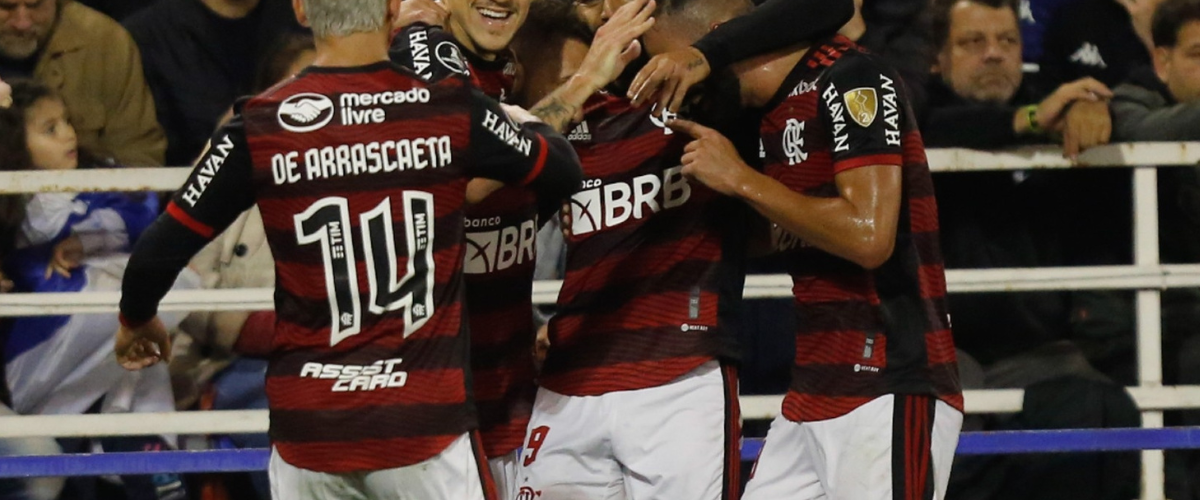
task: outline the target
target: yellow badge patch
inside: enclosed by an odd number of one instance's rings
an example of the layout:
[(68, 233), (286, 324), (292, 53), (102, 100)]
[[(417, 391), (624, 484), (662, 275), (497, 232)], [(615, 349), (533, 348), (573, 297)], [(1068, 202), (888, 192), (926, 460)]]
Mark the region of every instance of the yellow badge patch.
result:
[(845, 92), (844, 99), (851, 118), (862, 127), (869, 127), (873, 122), (876, 117), (878, 108), (878, 102), (877, 93), (874, 88), (866, 87), (862, 87)]

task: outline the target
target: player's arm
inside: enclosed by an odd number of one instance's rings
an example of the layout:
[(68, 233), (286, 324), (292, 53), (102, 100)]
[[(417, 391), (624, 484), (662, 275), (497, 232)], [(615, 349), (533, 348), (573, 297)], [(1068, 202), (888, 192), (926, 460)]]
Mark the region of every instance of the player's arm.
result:
[(506, 184), (527, 186), (535, 192), (540, 199), (561, 199), (576, 191), (579, 187), (582, 175), (579, 159), (569, 142), (557, 131), (514, 107), (502, 108), (500, 104), (476, 89), (471, 89), (472, 110), (471, 147), (472, 160), (468, 175), (500, 181)]
[(696, 140), (687, 146), (682, 161), (684, 174), (699, 181), (721, 193), (741, 199), (772, 222), (816, 247), (870, 269), (877, 268), (889, 258), (893, 250), (900, 206), (901, 169), (898, 164), (868, 165), (847, 170), (835, 176), (839, 197), (814, 197), (796, 192), (779, 182), (750, 168), (738, 155), (731, 142), (715, 130), (684, 120), (675, 120), (672, 125), (675, 130), (692, 135)]
[(768, 0), (751, 12), (721, 24), (690, 47), (657, 55), (636, 76), (629, 89), (630, 95), (638, 105), (657, 96), (660, 105), (673, 110), (679, 109), (687, 92), (691, 87), (732, 63), (775, 50), (833, 35), (854, 16), (855, 9), (853, 0)]
[(180, 272), (197, 253), (254, 203), (251, 159), (240, 118), (235, 117), (233, 121), (219, 130), (213, 137), (208, 151), (202, 156), (183, 187), (176, 193), (165, 211), (143, 234), (133, 249), (122, 282), (122, 295), (120, 303), (121, 327), (117, 335), (116, 352), (119, 362), (128, 369), (138, 369), (169, 359), (170, 349), (169, 337), (157, 317), (158, 305), (171, 287)]
[[(894, 247), (901, 201), (903, 153), (901, 135), (908, 110), (902, 99), (902, 87), (899, 78), (862, 57), (840, 60), (820, 85), (819, 118), (828, 134), (838, 195), (834, 197), (815, 197), (796, 192), (784, 185), (749, 168), (737, 155), (731, 143), (714, 131), (689, 123), (675, 126), (699, 139), (686, 147), (683, 159), (684, 170), (720, 192), (742, 199), (774, 223), (816, 247), (870, 269), (880, 267), (891, 255)], [(841, 92), (853, 92), (848, 97)]]
[[(393, 63), (411, 70), (426, 81), (435, 82), (447, 77), (459, 75), (455, 70), (447, 66), (435, 55), (436, 47), (443, 42), (456, 43), (451, 35), (439, 26), (422, 21), (393, 31), (389, 49), (389, 58)], [(407, 0), (401, 5), (411, 3)]]
[(577, 72), (562, 85), (531, 108), (530, 112), (558, 132), (564, 132), (580, 113), (587, 99), (620, 76), (628, 64), (641, 54), (641, 44), (637, 41), (654, 23), (653, 13), (656, 7), (655, 0), (632, 0), (617, 10), (606, 24), (598, 29), (589, 49)]

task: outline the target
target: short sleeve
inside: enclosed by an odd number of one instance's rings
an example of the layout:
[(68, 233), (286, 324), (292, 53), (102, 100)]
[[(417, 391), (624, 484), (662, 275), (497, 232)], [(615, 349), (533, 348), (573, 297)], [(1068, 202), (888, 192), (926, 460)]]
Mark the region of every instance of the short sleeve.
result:
[(903, 159), (902, 136), (909, 113), (899, 77), (889, 68), (861, 54), (851, 53), (836, 62), (827, 70), (820, 85), (819, 112), (828, 132), (835, 173), (860, 167), (874, 165), (902, 165)]

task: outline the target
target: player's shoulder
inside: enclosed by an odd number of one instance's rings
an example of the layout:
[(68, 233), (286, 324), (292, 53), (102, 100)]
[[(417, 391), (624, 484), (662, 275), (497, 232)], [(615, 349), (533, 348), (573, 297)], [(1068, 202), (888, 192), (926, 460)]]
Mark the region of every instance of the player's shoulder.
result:
[(389, 50), (389, 58), (395, 63), (411, 70), (422, 79), (433, 82), (452, 77), (471, 77), (471, 65), (459, 43), (449, 31), (437, 26), (432, 26), (422, 23), (415, 23), (394, 32)]
[(826, 82), (851, 81), (863, 82), (868, 81), (894, 81), (898, 78), (897, 73), (893, 67), (879, 56), (856, 44), (849, 43), (836, 46), (841, 52), (824, 73)]

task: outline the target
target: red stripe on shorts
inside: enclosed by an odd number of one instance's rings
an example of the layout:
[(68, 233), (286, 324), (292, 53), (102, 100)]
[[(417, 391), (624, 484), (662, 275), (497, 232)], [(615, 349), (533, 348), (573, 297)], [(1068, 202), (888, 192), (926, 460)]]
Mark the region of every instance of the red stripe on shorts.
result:
[(725, 467), (722, 500), (738, 500), (741, 495), (740, 486), (741, 488), (740, 468), (741, 464), (740, 449), (741, 430), (740, 425), (740, 409), (737, 372), (736, 367), (730, 364), (723, 364), (721, 368), (725, 386), (726, 426)]

